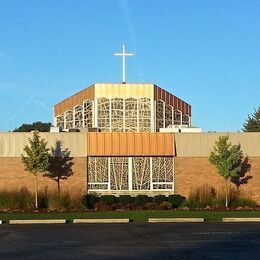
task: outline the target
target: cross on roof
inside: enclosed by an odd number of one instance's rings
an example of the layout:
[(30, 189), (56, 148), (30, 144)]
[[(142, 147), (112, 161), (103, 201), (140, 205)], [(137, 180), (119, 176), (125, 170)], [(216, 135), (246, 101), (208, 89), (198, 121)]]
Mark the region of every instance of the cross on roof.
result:
[(132, 56), (135, 54), (130, 53), (126, 53), (125, 50), (125, 45), (123, 45), (123, 48), (122, 53), (114, 53), (115, 56), (122, 56), (122, 82), (125, 83), (126, 81), (125, 77), (126, 75), (125, 69), (126, 65), (126, 58), (124, 57), (128, 56)]

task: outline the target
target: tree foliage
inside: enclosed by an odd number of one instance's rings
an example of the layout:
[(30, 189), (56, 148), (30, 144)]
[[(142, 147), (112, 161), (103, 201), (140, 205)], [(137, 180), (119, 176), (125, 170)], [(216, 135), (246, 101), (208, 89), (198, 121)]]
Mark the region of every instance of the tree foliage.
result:
[(209, 159), (211, 163), (215, 165), (217, 168), (219, 174), (224, 177), (225, 181), (226, 180), (232, 181), (232, 179), (237, 177), (241, 171), (243, 162), (243, 153), (240, 145), (232, 145), (229, 141), (229, 137), (227, 136), (220, 136), (218, 140), (215, 142), (215, 146), (213, 152), (211, 152)]
[(57, 184), (58, 191), (60, 194), (60, 182), (61, 180), (65, 180), (69, 177), (73, 175), (72, 166), (74, 164), (72, 160), (73, 160), (70, 156), (70, 152), (67, 148), (63, 150), (62, 147), (61, 141), (56, 141), (56, 146), (51, 148), (49, 165), (48, 170), (44, 175), (45, 176), (50, 178), (54, 180)]
[(238, 179), (241, 174), (243, 167), (243, 153), (240, 145), (232, 145), (229, 141), (229, 137), (227, 136), (220, 136), (218, 140), (215, 143), (214, 149), (211, 153), (209, 159), (210, 162), (216, 166), (218, 172), (226, 181), (226, 200), (225, 204), (227, 208), (229, 199), (228, 190), (229, 189), (228, 185), (228, 181), (234, 182)]
[(38, 121), (39, 122), (35, 122), (31, 124), (23, 124), (19, 127), (14, 130), (13, 132), (29, 132), (34, 131), (45, 132), (49, 132), (50, 130), (50, 128), (52, 124), (49, 122), (50, 123), (45, 123)]
[(242, 130), (245, 132), (260, 132), (260, 107), (258, 107), (250, 117), (248, 114), (248, 119), (246, 119), (245, 123), (243, 125), (244, 128)]
[(36, 209), (38, 206), (38, 202), (37, 197), (38, 191), (37, 178), (37, 174), (42, 173), (43, 173), (48, 169), (49, 165), (49, 150), (47, 147), (47, 143), (44, 139), (40, 139), (39, 133), (34, 131), (33, 138), (29, 138), (29, 145), (26, 145), (24, 149), (25, 155), (21, 153), (22, 161), (25, 166), (25, 170), (31, 173), (35, 176), (35, 203)]

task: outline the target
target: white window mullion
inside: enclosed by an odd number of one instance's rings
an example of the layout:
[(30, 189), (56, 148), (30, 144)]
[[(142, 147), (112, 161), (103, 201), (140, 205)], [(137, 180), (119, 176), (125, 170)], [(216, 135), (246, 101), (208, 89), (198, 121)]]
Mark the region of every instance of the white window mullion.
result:
[(93, 102), (93, 106), (94, 106), (92, 110), (93, 112), (92, 118), (93, 122), (92, 120), (93, 124), (92, 122), (93, 127), (98, 127), (98, 102), (96, 97), (95, 100)]
[(111, 160), (111, 157), (108, 157), (108, 189), (110, 192), (111, 188), (111, 168), (110, 164)]
[(132, 160), (133, 162), (132, 158), (133, 159), (132, 157), (128, 157), (128, 178), (129, 190), (132, 191)]
[(139, 127), (139, 108), (140, 104), (139, 103), (139, 99), (137, 99), (137, 132), (140, 132)]
[(112, 132), (112, 103), (110, 98), (109, 101), (109, 128), (110, 130), (108, 131)]
[(153, 171), (152, 166), (152, 157), (150, 157), (150, 190), (153, 190), (153, 183), (152, 172), (153, 174), (152, 169)]

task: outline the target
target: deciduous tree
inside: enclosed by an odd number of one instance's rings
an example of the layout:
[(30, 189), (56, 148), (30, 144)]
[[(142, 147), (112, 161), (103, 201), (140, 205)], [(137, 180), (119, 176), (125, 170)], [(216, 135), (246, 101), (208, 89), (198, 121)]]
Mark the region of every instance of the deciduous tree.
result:
[(33, 134), (33, 138), (29, 138), (29, 145), (26, 145), (24, 148), (25, 155), (21, 153), (22, 161), (25, 166), (25, 170), (34, 175), (35, 177), (35, 207), (38, 208), (38, 189), (37, 176), (38, 174), (46, 172), (49, 166), (49, 160), (50, 156), (49, 154), (49, 150), (47, 147), (47, 143), (44, 139), (40, 139), (39, 133), (38, 132), (34, 132)]
[(62, 150), (62, 146), (61, 141), (56, 141), (56, 146), (51, 148), (50, 159), (49, 163), (48, 172), (45, 173), (44, 176), (48, 177), (55, 181), (56, 181), (57, 185), (58, 193), (60, 193), (60, 182), (61, 180), (65, 180), (69, 177), (73, 175), (72, 167), (73, 163), (73, 158), (70, 157), (70, 152), (67, 148)]
[(236, 179), (239, 175), (242, 169), (243, 163), (243, 153), (240, 145), (232, 145), (230, 141), (228, 136), (220, 136), (216, 142), (215, 143), (214, 149), (211, 153), (209, 159), (210, 162), (216, 166), (218, 172), (226, 181), (226, 200), (225, 204), (227, 208), (228, 206), (228, 182), (234, 180), (232, 179)]

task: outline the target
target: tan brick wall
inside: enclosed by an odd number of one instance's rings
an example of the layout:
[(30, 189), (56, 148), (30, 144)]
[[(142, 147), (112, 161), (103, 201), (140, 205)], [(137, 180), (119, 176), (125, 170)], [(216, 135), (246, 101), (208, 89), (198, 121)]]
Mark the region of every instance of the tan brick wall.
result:
[[(30, 191), (34, 191), (34, 175), (31, 174), (24, 170), (24, 166), (19, 157), (0, 157), (0, 190), (5, 189), (11, 190), (14, 189), (19, 189), (23, 187), (27, 187)], [(66, 180), (62, 180), (60, 186), (62, 191), (69, 191), (72, 195), (79, 192), (83, 194), (86, 192), (86, 182), (87, 184), (86, 175), (86, 158), (81, 158), (73, 158), (74, 164), (72, 167), (73, 175)], [(39, 191), (47, 187), (49, 191), (53, 190), (57, 190), (57, 182), (47, 177), (42, 177), (42, 175), (37, 175), (41, 177), (38, 178)]]
[[(215, 166), (210, 163), (207, 157), (175, 157), (175, 193), (187, 196), (189, 195), (191, 189), (205, 184), (212, 186), (217, 189), (225, 184), (224, 178), (219, 175), (216, 170)], [(250, 196), (260, 204), (260, 157), (250, 157), (249, 160), (250, 160), (251, 168), (247, 175), (252, 176), (248, 183), (240, 186), (240, 189), (246, 194)]]

